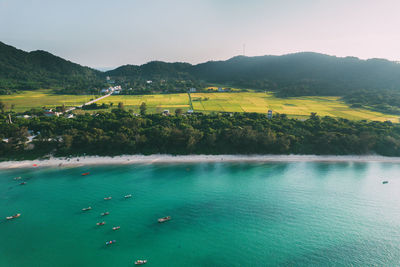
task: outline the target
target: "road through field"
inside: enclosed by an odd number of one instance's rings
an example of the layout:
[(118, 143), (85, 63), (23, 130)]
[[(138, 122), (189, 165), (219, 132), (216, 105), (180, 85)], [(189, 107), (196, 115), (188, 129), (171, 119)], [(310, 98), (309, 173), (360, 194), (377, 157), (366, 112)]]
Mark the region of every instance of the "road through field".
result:
[(74, 110), (77, 108), (81, 108), (86, 105), (89, 105), (106, 98), (112, 95), (114, 91), (114, 88), (113, 90), (112, 88), (110, 93), (93, 100), (90, 101), (84, 104), (74, 107), (70, 108), (65, 111), (66, 113)]

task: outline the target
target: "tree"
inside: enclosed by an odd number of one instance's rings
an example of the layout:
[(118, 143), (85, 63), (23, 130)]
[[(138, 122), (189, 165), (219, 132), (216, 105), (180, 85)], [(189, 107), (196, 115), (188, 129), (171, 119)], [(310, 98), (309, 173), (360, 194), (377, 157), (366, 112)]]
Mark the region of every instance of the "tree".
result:
[(182, 115), (183, 111), (181, 108), (179, 108), (175, 110), (175, 115), (178, 116)]
[(142, 102), (141, 106), (140, 104), (140, 113), (142, 116), (146, 115), (147, 109), (146, 103), (145, 102)]
[(4, 113), (4, 109), (6, 108), (5, 102), (4, 104), (1, 100), (0, 103), (0, 109), (2, 113)]
[(123, 110), (124, 109), (124, 105), (123, 102), (119, 102), (118, 105), (118, 109)]

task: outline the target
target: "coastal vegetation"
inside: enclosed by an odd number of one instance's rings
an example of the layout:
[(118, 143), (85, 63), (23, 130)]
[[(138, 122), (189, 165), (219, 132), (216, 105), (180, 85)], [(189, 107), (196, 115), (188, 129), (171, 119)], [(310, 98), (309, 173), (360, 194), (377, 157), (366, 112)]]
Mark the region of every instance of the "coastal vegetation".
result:
[[(143, 154), (155, 154), (159, 153), (174, 154), (314, 154), (349, 155), (376, 154), (388, 156), (400, 156), (400, 125), (384, 122), (353, 121), (340, 118), (323, 117), (313, 114), (305, 121), (291, 119), (284, 115), (276, 115), (270, 120), (266, 115), (254, 113), (212, 114), (181, 115), (178, 111), (177, 115), (165, 116), (159, 114), (145, 115), (145, 108), (142, 116), (134, 115), (120, 107), (108, 112), (99, 112), (94, 115), (86, 114), (70, 119), (63, 117), (37, 117), (29, 119), (15, 118), (12, 124), (8, 123), (6, 114), (1, 115), (0, 120), (0, 156), (2, 160), (45, 157), (51, 155), (57, 156)], [(34, 137), (32, 142), (28, 142), (28, 136)]]

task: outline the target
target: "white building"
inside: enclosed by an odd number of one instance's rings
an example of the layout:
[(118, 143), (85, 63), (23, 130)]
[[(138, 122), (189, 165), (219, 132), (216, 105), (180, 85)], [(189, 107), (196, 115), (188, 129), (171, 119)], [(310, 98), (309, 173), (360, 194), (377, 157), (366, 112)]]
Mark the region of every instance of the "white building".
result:
[(268, 116), (267, 114), (268, 119), (271, 119), (272, 117), (272, 110), (268, 110)]

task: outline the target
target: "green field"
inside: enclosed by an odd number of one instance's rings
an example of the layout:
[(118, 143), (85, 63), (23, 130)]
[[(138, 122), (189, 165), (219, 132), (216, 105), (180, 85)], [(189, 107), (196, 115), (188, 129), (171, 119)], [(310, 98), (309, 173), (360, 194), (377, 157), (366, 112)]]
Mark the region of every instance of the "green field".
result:
[(42, 90), (28, 91), (24, 91), (23, 93), (10, 95), (0, 95), (0, 101), (4, 102), (7, 106), (7, 109), (11, 109), (11, 105), (14, 105), (14, 111), (19, 112), (25, 111), (34, 108), (40, 108), (42, 107), (53, 108), (57, 106), (62, 106), (63, 104), (67, 107), (71, 107), (83, 104), (84, 103), (90, 101), (90, 99), (94, 98), (97, 96), (85, 95), (60, 95), (52, 94), (50, 90), (46, 90)]
[(98, 102), (99, 104), (103, 103), (107, 103), (107, 104), (111, 102), (115, 104), (122, 102), (127, 109), (132, 109), (136, 112), (139, 112), (139, 107), (143, 101), (147, 106), (147, 111), (151, 113), (161, 112), (166, 109), (172, 112), (179, 107), (185, 111), (189, 109), (189, 99), (187, 93), (184, 94), (169, 94), (147, 95), (124, 95), (116, 96), (118, 95), (113, 95)]
[[(270, 93), (254, 92), (242, 92), (220, 93), (191, 93), (194, 111), (207, 113), (220, 111), (229, 112), (252, 112), (267, 113), (268, 109), (272, 110), (276, 113), (286, 114), (290, 117), (301, 118), (306, 118), (311, 112), (315, 112), (321, 116), (328, 116), (359, 120), (365, 119), (370, 120), (399, 122), (400, 115), (390, 115), (372, 111), (365, 109), (355, 109), (351, 108), (337, 97), (313, 97), (277, 98)], [(93, 98), (94, 96), (85, 95), (81, 96), (69, 95), (52, 95), (49, 90), (40, 90), (38, 91), (30, 91), (19, 94), (0, 96), (0, 100), (6, 103), (9, 108), (14, 103), (14, 111), (22, 111), (34, 108), (59, 106), (64, 104), (68, 107), (82, 104)], [(131, 109), (135, 112), (139, 112), (139, 107), (142, 102), (146, 103), (150, 113), (157, 113), (167, 109), (171, 112), (178, 108), (185, 110), (190, 109), (188, 94), (160, 94), (156, 95), (131, 95), (111, 96), (97, 103), (108, 103), (113, 102), (115, 107), (119, 102), (123, 102), (126, 109)]]

